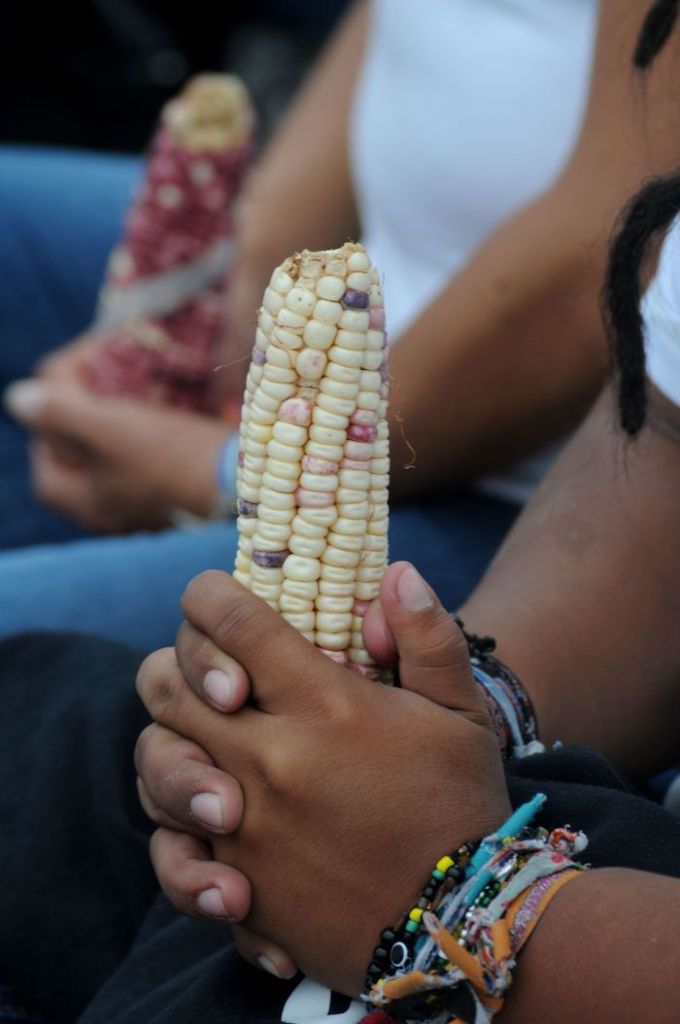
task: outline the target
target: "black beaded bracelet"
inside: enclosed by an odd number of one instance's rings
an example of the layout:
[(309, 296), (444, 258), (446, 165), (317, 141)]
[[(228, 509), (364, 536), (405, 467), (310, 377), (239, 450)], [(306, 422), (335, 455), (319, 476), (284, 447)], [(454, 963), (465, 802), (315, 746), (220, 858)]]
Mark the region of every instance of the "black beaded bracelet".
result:
[(519, 756), (540, 752), (543, 748), (540, 743), (537, 716), (530, 696), (518, 678), (504, 663), (493, 654), (496, 648), (496, 640), (489, 636), (481, 636), (467, 631), (462, 618), (455, 616), (455, 620), (466, 640), (475, 677), (483, 692), (504, 757)]
[(434, 911), (445, 895), (458, 885), (477, 846), (468, 842), (460, 846), (453, 854), (439, 859), (415, 902), (404, 912), (394, 927), (381, 931), (379, 943), (375, 948), (367, 970), (365, 987), (370, 988), (377, 979), (394, 970), (404, 969), (412, 958), (415, 944), (421, 929), (421, 919), (426, 910)]

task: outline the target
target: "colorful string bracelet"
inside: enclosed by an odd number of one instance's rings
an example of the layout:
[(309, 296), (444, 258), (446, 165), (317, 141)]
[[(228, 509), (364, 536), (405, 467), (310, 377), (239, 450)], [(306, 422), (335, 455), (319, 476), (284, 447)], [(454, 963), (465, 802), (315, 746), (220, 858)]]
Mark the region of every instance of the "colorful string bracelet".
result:
[(503, 1005), (504, 997), (512, 982), (517, 957), (548, 905), (561, 888), (585, 869), (573, 859), (587, 847), (587, 837), (566, 827), (548, 832), (544, 829), (527, 827), (546, 799), (540, 794), (517, 810), (500, 829), (476, 846), (465, 844), (466, 849), (475, 849), (453, 884), (447, 887), (418, 918), (419, 935), (406, 962), (399, 966), (388, 964), (378, 978), (375, 971), (368, 977), (364, 1000), (396, 1021), (430, 1021), (434, 1024), (488, 1024)]
[(412, 905), (404, 911), (398, 922), (392, 927), (383, 930), (368, 967), (365, 986), (369, 987), (389, 969), (396, 970), (405, 968), (412, 961), (416, 939), (421, 930), (423, 914), (427, 911), (436, 909), (443, 897), (460, 883), (476, 846), (470, 843), (464, 843), (451, 855), (447, 855), (438, 860), (431, 872), (425, 885)]
[(504, 663), (494, 656), (496, 642), (491, 636), (481, 636), (467, 631), (462, 618), (454, 617), (466, 640), (474, 676), (482, 691), (504, 758), (515, 757), (520, 758), (544, 752), (545, 748), (538, 738), (538, 722), (531, 698), (519, 679)]

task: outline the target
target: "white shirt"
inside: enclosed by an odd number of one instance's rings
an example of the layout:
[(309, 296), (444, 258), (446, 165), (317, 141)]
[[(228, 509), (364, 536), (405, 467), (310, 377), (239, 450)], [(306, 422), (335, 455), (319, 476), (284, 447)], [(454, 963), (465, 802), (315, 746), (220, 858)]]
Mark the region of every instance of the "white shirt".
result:
[[(352, 168), (366, 248), (384, 277), (385, 306), (392, 340), (405, 330), (499, 223), (546, 188), (560, 171), (576, 141), (587, 99), (599, 0), (373, 0), (373, 19), (366, 58), (356, 91), (351, 130)], [(305, 978), (289, 997), (281, 1019), (289, 1024), (355, 1024), (366, 1015), (366, 1006), (356, 1001), (340, 1015), (330, 1012), (330, 992)], [(496, 482), (494, 489), (518, 500), (527, 496), (522, 471), (537, 480), (537, 466), (524, 464), (506, 484)]]
[[(578, 137), (588, 95), (598, 15), (598, 0), (374, 0), (372, 33), (355, 97), (350, 139), (353, 175), (363, 228), (363, 242), (384, 277), (385, 307), (392, 341), (406, 329), (499, 224), (546, 189), (561, 171)], [(507, 495), (521, 500), (529, 490), (523, 475), (535, 484), (540, 474), (532, 459), (529, 467), (517, 467)]]
[(648, 377), (669, 400), (680, 407), (680, 219), (676, 219), (665, 239), (662, 248), (656, 273), (646, 293), (642, 307)]

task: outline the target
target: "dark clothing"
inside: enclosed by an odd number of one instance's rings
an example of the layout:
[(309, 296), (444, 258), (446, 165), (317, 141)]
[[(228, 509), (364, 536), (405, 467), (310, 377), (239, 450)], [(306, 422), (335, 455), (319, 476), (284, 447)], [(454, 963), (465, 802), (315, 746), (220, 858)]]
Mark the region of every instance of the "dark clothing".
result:
[[(285, 984), (245, 965), (233, 948), (226, 929), (180, 917), (159, 892), (146, 853), (151, 828), (137, 803), (132, 755), (136, 737), (148, 719), (134, 692), (133, 680), (141, 655), (110, 642), (75, 636), (31, 635), (0, 643), (0, 677), (3, 711), (0, 726), (0, 922), (0, 979), (41, 1009), (52, 1024), (182, 1024), (295, 1022), (346, 1019), (347, 999), (328, 999), (325, 1013), (314, 1016), (282, 1016), (284, 1004), (300, 980)], [(631, 794), (606, 762), (588, 749), (571, 749), (530, 758), (510, 767), (512, 801), (519, 804), (540, 789), (548, 795), (544, 824), (571, 824), (589, 834), (588, 858), (595, 866), (620, 865), (680, 876), (680, 819)]]

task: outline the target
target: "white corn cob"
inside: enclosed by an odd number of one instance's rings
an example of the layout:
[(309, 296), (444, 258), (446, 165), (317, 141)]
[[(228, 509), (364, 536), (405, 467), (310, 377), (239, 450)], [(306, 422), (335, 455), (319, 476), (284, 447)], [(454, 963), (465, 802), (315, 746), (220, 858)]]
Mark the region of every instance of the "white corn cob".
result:
[(388, 382), (383, 303), (378, 275), (361, 244), (348, 243), (334, 251), (297, 253), (275, 270), (264, 295), (244, 397), (237, 480), (239, 543), (234, 577), (265, 600), (329, 657), (373, 678), (380, 674), (363, 646), (361, 626), (368, 603), (376, 597), (387, 562), (389, 447), (387, 416)]

